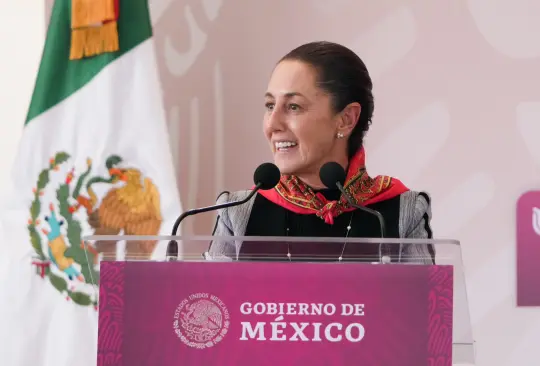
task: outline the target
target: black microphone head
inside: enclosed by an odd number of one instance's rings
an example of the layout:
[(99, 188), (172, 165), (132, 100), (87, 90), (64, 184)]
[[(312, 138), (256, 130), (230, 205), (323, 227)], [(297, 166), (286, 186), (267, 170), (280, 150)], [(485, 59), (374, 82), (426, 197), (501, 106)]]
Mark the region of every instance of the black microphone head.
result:
[(274, 188), (279, 182), (281, 175), (280, 171), (277, 166), (272, 163), (264, 163), (259, 165), (255, 171), (253, 177), (255, 185), (260, 185), (260, 189), (264, 190), (268, 190)]
[(339, 183), (343, 186), (345, 182), (346, 178), (346, 173), (343, 167), (339, 164), (335, 162), (330, 162), (323, 165), (320, 169), (319, 176), (323, 184), (327, 187), (331, 189), (336, 188), (337, 183)]
[(177, 259), (178, 255), (178, 244), (176, 240), (170, 240), (167, 246), (166, 253), (166, 257), (169, 261)]

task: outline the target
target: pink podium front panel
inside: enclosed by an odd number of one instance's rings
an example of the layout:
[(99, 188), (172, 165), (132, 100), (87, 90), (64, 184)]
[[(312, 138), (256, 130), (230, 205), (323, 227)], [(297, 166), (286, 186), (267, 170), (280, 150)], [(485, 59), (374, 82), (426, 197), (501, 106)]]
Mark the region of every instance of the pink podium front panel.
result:
[(179, 365), (230, 366), (296, 365), (307, 366), (329, 365), (396, 366), (451, 366), (452, 351), (453, 271), (451, 266), (343, 264), (322, 263), (205, 262), (103, 262), (101, 266), (99, 317), (98, 366), (175, 366)]

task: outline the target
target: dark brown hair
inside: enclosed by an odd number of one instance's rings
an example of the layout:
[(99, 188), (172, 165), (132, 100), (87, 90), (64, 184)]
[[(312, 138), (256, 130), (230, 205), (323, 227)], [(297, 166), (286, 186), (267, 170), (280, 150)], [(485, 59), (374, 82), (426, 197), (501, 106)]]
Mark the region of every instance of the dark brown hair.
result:
[(362, 146), (364, 137), (370, 126), (374, 109), (374, 100), (372, 92), (372, 82), (365, 64), (353, 51), (342, 45), (330, 42), (321, 41), (304, 44), (296, 48), (283, 57), (280, 61), (289, 60), (295, 60), (303, 62), (313, 67), (317, 72), (319, 87), (326, 91), (332, 98), (332, 103), (335, 113), (342, 111), (349, 103), (358, 102), (361, 106), (361, 113), (357, 123), (348, 140), (348, 152), (349, 160)]

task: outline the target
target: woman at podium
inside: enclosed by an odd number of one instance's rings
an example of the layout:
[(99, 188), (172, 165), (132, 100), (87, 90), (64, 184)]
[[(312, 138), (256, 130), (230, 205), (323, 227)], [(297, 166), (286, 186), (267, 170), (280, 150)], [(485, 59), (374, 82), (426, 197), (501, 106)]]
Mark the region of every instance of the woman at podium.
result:
[[(263, 130), (274, 157), (274, 162), (281, 172), (281, 179), (274, 189), (259, 192), (246, 204), (225, 209), (219, 212), (214, 232), (215, 236), (268, 236), (362, 238), (379, 238), (383, 236), (379, 218), (368, 211), (353, 207), (337, 187), (326, 187), (321, 180), (320, 169), (327, 162), (337, 162), (346, 171), (346, 178), (343, 185), (356, 205), (377, 211), (384, 218), (385, 238), (432, 238), (430, 226), (431, 213), (429, 196), (425, 193), (410, 190), (396, 178), (385, 176), (371, 177), (366, 169), (363, 142), (372, 121), (374, 106), (371, 78), (363, 61), (351, 50), (341, 45), (328, 42), (313, 42), (301, 46), (291, 51), (278, 62), (271, 76), (264, 98)], [(210, 246), (209, 255), (233, 257), (252, 254), (253, 251), (286, 255), (289, 260), (293, 259), (290, 242), (286, 248), (270, 242), (236, 243), (232, 241), (215, 240)], [(391, 257), (410, 262), (434, 263), (434, 251), (431, 245), (404, 245), (391, 248)], [(354, 255), (372, 259), (380, 257), (380, 247), (375, 245), (355, 245)], [(250, 191), (224, 192), (218, 198), (218, 203), (240, 200), (247, 197)], [(343, 246), (339, 244), (327, 244), (325, 255), (343, 255)], [(306, 249), (297, 244), (294, 248), (296, 255)]]

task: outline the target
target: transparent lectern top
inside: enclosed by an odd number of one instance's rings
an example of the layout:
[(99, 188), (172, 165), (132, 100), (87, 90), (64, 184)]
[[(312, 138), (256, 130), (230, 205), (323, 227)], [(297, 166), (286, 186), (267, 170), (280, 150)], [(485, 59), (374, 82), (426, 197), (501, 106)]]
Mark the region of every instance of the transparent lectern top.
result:
[[(169, 260), (188, 261), (204, 261), (210, 263), (217, 261), (263, 261), (316, 262), (351, 263), (389, 265), (449, 265), (453, 267), (454, 276), (453, 309), (453, 364), (475, 365), (475, 355), (460, 243), (454, 240), (357, 238), (281, 237), (156, 236), (87, 236), (84, 241), (92, 268), (92, 272), (99, 271), (99, 261), (90, 260), (96, 256), (102, 261), (165, 261)], [(177, 251), (169, 252), (176, 247)]]

